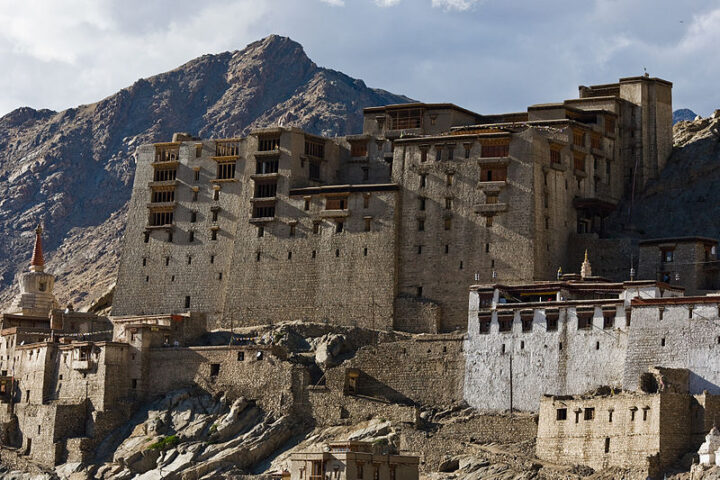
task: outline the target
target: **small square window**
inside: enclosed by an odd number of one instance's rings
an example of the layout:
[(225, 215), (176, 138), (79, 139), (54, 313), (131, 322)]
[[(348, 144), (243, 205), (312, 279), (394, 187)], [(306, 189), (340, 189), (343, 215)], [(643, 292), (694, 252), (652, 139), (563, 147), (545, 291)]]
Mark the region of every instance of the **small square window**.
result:
[(563, 421), (567, 420), (567, 409), (565, 408), (560, 408), (556, 410), (556, 420), (559, 421)]
[(220, 364), (218, 363), (214, 363), (210, 365), (210, 376), (213, 377), (218, 376), (220, 371)]

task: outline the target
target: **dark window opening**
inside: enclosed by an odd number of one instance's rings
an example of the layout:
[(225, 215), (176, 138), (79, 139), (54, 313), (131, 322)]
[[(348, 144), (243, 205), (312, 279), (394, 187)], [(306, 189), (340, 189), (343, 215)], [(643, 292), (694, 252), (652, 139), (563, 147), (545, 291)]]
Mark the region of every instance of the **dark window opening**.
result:
[(491, 320), (492, 319), (486, 318), (482, 319), (479, 319), (479, 333), (484, 334), (486, 334), (490, 332)]
[(565, 421), (567, 418), (567, 409), (565, 408), (560, 408), (556, 410), (556, 420), (559, 421)]
[(236, 170), (236, 162), (224, 162), (217, 164), (217, 179), (234, 179)]
[(218, 376), (219, 374), (220, 368), (220, 364), (218, 363), (214, 363), (210, 365), (210, 375), (211, 377)]
[(266, 138), (259, 138), (258, 145), (258, 151), (271, 151), (278, 150), (280, 145), (280, 137), (268, 137)]
[(513, 319), (509, 317), (507, 318), (498, 318), (499, 327), (499, 331), (502, 332), (510, 332), (512, 329), (512, 325)]
[(185, 307), (186, 308), (190, 308), (191, 302), (191, 297), (186, 295), (184, 303)]
[(277, 173), (278, 171), (279, 163), (277, 159), (265, 159), (261, 160), (259, 158), (256, 162), (256, 171), (255, 173), (259, 175)]
[(252, 213), (253, 218), (266, 218), (275, 216), (275, 205), (255, 205), (253, 208), (253, 215)]

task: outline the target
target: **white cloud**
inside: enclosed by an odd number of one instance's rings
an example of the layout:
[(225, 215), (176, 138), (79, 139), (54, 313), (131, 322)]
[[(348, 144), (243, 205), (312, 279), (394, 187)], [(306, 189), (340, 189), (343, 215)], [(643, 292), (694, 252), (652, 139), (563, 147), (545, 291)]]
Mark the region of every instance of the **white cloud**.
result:
[(344, 0), (319, 0), (322, 2), (328, 4), (332, 6), (345, 6), (345, 4)]
[(391, 7), (397, 5), (402, 1), (400, 0), (375, 0), (375, 4), (381, 7)]
[(432, 0), (432, 6), (436, 8), (441, 8), (446, 11), (451, 10), (464, 11), (468, 10), (473, 6), (481, 0)]

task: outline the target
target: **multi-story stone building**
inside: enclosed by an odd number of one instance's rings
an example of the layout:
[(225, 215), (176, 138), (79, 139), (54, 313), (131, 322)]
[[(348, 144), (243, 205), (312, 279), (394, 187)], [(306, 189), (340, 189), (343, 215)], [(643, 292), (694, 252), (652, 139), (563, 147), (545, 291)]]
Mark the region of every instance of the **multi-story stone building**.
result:
[(680, 237), (672, 238), (649, 239), (639, 242), (639, 257), (638, 278), (653, 279), (674, 285), (682, 285), (690, 295), (703, 294), (720, 289), (720, 263), (717, 257), (717, 239), (701, 237)]
[(569, 267), (568, 250), (571, 233), (602, 232), (604, 219), (623, 195), (654, 176), (662, 167), (671, 148), (671, 83), (656, 78), (633, 77), (608, 86), (580, 87), (580, 98), (561, 103), (536, 105), (519, 114), (480, 115), (450, 104), (410, 104), (366, 108), (362, 134), (339, 138), (321, 138), (290, 127), (255, 130), (246, 138), (201, 141), (181, 134), (168, 143), (140, 146), (124, 250), (113, 307), (114, 315), (164, 314), (191, 311), (207, 313), (211, 324), (230, 326), (301, 320), (420, 332), (449, 331), (466, 328), (466, 289), (473, 279), (536, 280), (552, 278), (558, 266)]

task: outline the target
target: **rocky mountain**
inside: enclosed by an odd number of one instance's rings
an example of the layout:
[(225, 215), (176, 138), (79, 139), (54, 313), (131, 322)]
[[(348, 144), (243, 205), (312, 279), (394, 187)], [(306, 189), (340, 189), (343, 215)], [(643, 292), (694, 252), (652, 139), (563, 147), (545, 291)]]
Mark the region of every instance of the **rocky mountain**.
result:
[(694, 120), (697, 115), (696, 113), (689, 109), (680, 109), (673, 111), (673, 125), (681, 121), (690, 121)]
[(0, 118), (0, 237), (0, 309), (15, 295), (14, 280), (16, 274), (26, 268), (30, 256), (34, 225), (44, 223), (49, 271), (57, 275), (57, 294), (59, 301), (83, 304), (103, 293), (114, 280), (134, 172), (133, 151), (140, 144), (169, 140), (174, 132), (188, 132), (207, 138), (246, 135), (252, 128), (277, 124), (297, 126), (317, 134), (336, 135), (361, 132), (363, 107), (411, 101), (406, 97), (367, 87), (363, 82), (333, 70), (319, 67), (308, 58), (301, 45), (287, 38), (274, 35), (248, 45), (244, 50), (202, 56), (174, 70), (141, 80), (109, 97), (91, 105), (83, 105), (60, 112), (20, 108)]
[(646, 187), (633, 201), (627, 200), (617, 209), (616, 227), (621, 228), (623, 223), (627, 223), (627, 213), (631, 212), (632, 225), (645, 238), (694, 235), (720, 238), (720, 223), (716, 220), (720, 215), (720, 206), (717, 187), (720, 183), (720, 110), (716, 110), (714, 114), (710, 117), (688, 122), (680, 122), (674, 126), (674, 147), (673, 152), (666, 166), (657, 180), (649, 183)]

